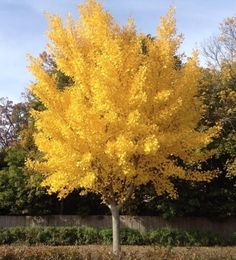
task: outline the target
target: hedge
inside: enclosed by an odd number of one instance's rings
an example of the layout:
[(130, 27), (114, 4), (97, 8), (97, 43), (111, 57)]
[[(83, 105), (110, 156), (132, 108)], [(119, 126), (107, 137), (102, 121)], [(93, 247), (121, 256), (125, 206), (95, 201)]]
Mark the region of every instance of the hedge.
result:
[[(93, 244), (104, 245), (110, 245), (112, 242), (112, 229), (101, 229), (89, 227), (16, 227), (12, 228), (0, 228), (0, 245), (20, 244), (21, 245), (49, 245), (53, 246), (62, 245), (89, 245)], [(142, 234), (138, 231), (130, 229), (122, 229), (120, 234), (121, 240), (121, 244), (126, 245), (148, 245), (153, 244), (153, 245), (176, 246), (204, 246), (227, 245), (236, 245), (236, 231), (231, 238), (227, 239), (215, 234), (207, 232), (189, 231), (184, 231), (171, 228), (162, 228)]]

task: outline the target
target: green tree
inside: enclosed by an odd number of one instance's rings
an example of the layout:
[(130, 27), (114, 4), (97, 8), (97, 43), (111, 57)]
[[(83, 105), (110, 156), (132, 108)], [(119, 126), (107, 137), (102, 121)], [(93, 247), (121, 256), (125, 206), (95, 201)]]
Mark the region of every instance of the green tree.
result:
[(209, 69), (203, 69), (202, 74), (202, 96), (207, 106), (206, 113), (203, 124), (207, 126), (212, 126), (215, 122), (220, 121), (222, 125), (222, 130), (220, 135), (214, 144), (218, 149), (218, 156), (228, 156), (228, 160), (226, 164), (228, 174), (232, 176), (236, 174), (235, 162), (236, 150), (236, 71), (236, 17), (229, 17), (223, 21), (223, 22), (220, 26), (220, 34), (210, 39), (204, 48), (204, 53), (207, 59), (209, 65)]
[(26, 103), (21, 103), (13, 104), (13, 102), (9, 100), (4, 98), (0, 98), (0, 148), (2, 149), (17, 141), (19, 132), (24, 128), (27, 123), (27, 115), (28, 111)]

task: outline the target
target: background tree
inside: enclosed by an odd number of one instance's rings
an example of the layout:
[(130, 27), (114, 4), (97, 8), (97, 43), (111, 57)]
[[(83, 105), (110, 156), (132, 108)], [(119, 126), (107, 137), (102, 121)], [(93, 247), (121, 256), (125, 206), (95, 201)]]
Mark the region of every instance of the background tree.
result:
[(113, 250), (117, 255), (120, 251), (119, 232), (119, 210), (138, 186), (152, 182), (158, 195), (165, 194), (176, 198), (176, 192), (172, 180), (175, 178), (198, 181), (209, 181), (214, 175), (198, 169), (194, 164), (209, 157), (209, 154), (201, 152), (201, 148), (206, 146), (219, 129), (211, 128), (205, 131), (197, 131), (197, 125), (203, 112), (202, 104), (196, 97), (198, 89), (199, 71), (195, 55), (181, 68), (176, 68), (176, 53), (182, 38), (176, 35), (175, 22), (172, 9), (161, 21), (161, 25), (158, 29), (156, 39), (146, 40), (148, 55), (142, 51), (142, 40), (144, 36), (136, 32), (133, 23), (129, 21), (125, 27), (120, 27), (97, 1), (90, 0), (80, 7), (80, 20), (75, 24), (70, 16), (65, 27), (59, 16), (49, 16), (50, 30), (48, 34), (50, 41), (49, 50), (55, 61), (59, 70), (72, 79), (71, 87), (58, 90), (56, 77), (49, 74), (43, 65), (42, 58), (37, 59), (31, 58), (30, 68), (37, 81), (31, 87), (32, 92), (45, 105), (45, 110), (31, 112), (35, 119), (37, 130), (35, 137), (36, 143), (45, 156), (43, 160), (33, 163), (34, 168), (41, 171), (45, 177), (43, 184), (52, 192), (58, 192), (58, 196), (62, 198), (78, 188), (83, 188), (87, 191), (101, 194), (103, 202), (111, 209), (113, 224)]
[(22, 130), (27, 122), (26, 117), (27, 119), (27, 111), (28, 113), (27, 107), (25, 103), (21, 103), (13, 104), (13, 102), (9, 100), (4, 98), (0, 98), (0, 147), (3, 148), (8, 146), (14, 142), (17, 141), (17, 137), (20, 130)]
[(218, 144), (218, 156), (225, 156), (228, 158), (227, 167), (228, 175), (232, 176), (236, 174), (235, 162), (236, 148), (236, 105), (235, 107), (236, 99), (236, 17), (228, 17), (220, 26), (220, 32), (218, 36), (211, 38), (204, 48), (204, 52), (210, 69), (204, 69), (202, 81), (203, 85), (202, 90), (202, 95), (208, 108), (204, 123), (206, 125), (211, 125), (218, 121), (221, 121), (222, 127), (221, 133), (218, 139), (215, 143), (216, 147)]
[(46, 214), (43, 207), (48, 206), (45, 200), (48, 196), (44, 188), (39, 187), (42, 180), (42, 175), (38, 173), (31, 174), (33, 173), (24, 166), (26, 158), (33, 158), (37, 157), (38, 152), (33, 140), (33, 122), (30, 118), (29, 113), (30, 102), (27, 102), (15, 104), (11, 101), (2, 99), (1, 112), (2, 110), (1, 119), (1, 147), (0, 152), (1, 156), (0, 175), (0, 210), (1, 214), (34, 214), (38, 212)]

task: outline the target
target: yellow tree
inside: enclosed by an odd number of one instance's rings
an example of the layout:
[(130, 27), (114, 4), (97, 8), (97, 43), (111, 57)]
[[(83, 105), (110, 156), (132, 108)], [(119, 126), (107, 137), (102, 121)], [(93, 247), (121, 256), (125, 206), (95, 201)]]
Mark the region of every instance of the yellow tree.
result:
[(176, 66), (176, 54), (182, 38), (176, 34), (174, 10), (170, 9), (167, 15), (161, 19), (155, 40), (137, 32), (131, 19), (124, 28), (116, 23), (109, 13), (103, 10), (102, 5), (94, 0), (90, 0), (79, 7), (80, 19), (74, 22), (69, 15), (65, 26), (59, 16), (49, 16), (49, 52), (54, 58), (58, 69), (72, 79), (72, 84), (63, 90), (57, 88), (56, 78), (48, 72), (40, 59), (31, 58), (30, 69), (37, 81), (30, 88), (45, 106), (45, 111), (31, 111), (36, 121), (37, 132), (35, 136), (35, 141), (45, 158), (32, 164), (45, 175), (43, 185), (49, 188), (49, 192), (57, 192), (61, 199), (78, 187), (87, 191), (101, 194), (102, 200), (111, 209), (113, 228), (113, 253), (120, 254), (119, 227), (119, 210), (137, 186), (152, 182), (158, 195), (165, 193), (174, 198), (177, 194), (172, 181), (175, 177), (187, 180), (208, 181), (212, 178), (212, 174), (205, 172), (191, 171), (178, 165), (176, 158), (181, 158), (187, 166), (206, 159), (208, 155), (201, 152), (201, 148), (207, 145), (217, 132), (217, 128), (211, 128), (207, 131), (197, 131), (197, 124), (204, 110), (201, 101), (197, 99), (199, 72), (196, 53), (183, 66)]

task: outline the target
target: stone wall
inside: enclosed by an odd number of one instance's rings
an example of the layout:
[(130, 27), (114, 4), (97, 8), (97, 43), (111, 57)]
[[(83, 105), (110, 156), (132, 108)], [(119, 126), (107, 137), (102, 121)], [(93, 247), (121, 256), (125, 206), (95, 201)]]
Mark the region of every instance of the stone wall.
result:
[[(130, 216), (122, 215), (120, 218), (122, 227), (126, 227), (138, 230), (142, 232), (163, 227), (171, 227), (176, 228), (182, 230), (191, 230), (208, 231), (212, 232), (217, 233), (225, 237), (229, 236), (234, 232), (236, 232), (236, 218), (229, 218), (225, 220), (220, 222), (211, 220), (204, 218), (176, 218), (169, 221), (157, 216)], [(84, 217), (76, 215), (50, 215), (46, 216), (0, 216), (0, 228), (4, 227), (27, 226), (80, 226), (103, 227), (111, 227), (111, 216), (86, 216)]]

